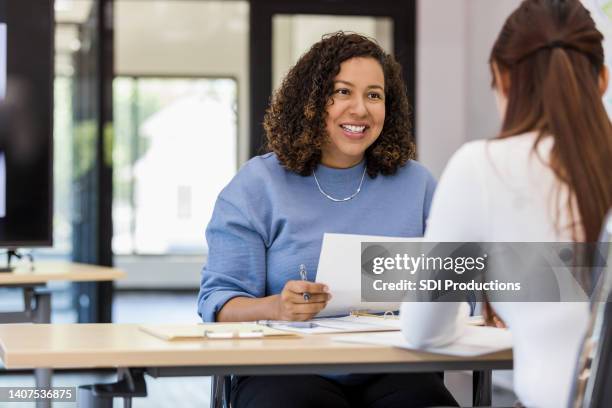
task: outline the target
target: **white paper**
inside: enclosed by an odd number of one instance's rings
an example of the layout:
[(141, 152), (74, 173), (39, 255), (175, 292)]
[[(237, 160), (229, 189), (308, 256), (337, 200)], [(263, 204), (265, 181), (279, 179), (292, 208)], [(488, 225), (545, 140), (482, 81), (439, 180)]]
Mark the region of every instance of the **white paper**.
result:
[(354, 310), (376, 312), (399, 310), (399, 302), (361, 302), (361, 242), (420, 242), (423, 238), (388, 237), (344, 234), (325, 234), (324, 236), (317, 272), (316, 281), (328, 285), (333, 298), (318, 316), (333, 316), (346, 315)]
[(312, 319), (310, 322), (315, 323), (316, 327), (308, 328), (295, 327), (288, 324), (286, 325), (280, 324), (272, 326), (277, 329), (292, 332), (306, 334), (318, 334), (341, 333), (393, 331), (400, 331), (399, 320), (397, 317), (393, 318), (374, 317), (364, 316), (343, 316), (345, 317), (323, 318)]
[[(437, 347), (422, 349), (422, 351), (439, 354), (464, 357), (472, 357), (496, 352), (512, 348), (512, 337), (509, 330), (489, 327), (467, 326), (464, 331), (463, 335), (456, 341), (444, 347)], [(332, 338), (334, 341), (343, 342), (384, 345), (413, 350), (417, 350), (408, 343), (401, 332), (387, 332), (383, 333), (373, 333), (348, 336), (340, 336)]]
[(7, 28), (5, 23), (0, 23), (0, 101), (4, 100), (6, 93), (7, 71)]

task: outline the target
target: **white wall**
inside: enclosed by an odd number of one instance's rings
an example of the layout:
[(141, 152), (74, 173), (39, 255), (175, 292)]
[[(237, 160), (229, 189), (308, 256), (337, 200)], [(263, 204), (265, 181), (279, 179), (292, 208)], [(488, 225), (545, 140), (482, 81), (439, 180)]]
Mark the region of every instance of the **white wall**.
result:
[(438, 178), (448, 159), (462, 144), (470, 140), (494, 137), (499, 129), (500, 122), (490, 84), (491, 80), (488, 64), (489, 52), (507, 16), (520, 4), (520, 0), (419, 0), (417, 7), (417, 130), (419, 159)]

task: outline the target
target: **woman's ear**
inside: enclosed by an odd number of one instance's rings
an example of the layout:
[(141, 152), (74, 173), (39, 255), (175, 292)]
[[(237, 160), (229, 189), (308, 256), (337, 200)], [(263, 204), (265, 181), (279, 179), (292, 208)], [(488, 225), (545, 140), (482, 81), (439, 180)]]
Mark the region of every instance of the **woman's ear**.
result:
[(609, 72), (608, 68), (605, 64), (601, 69), (598, 82), (599, 87), (600, 95), (603, 96), (607, 90), (609, 82)]

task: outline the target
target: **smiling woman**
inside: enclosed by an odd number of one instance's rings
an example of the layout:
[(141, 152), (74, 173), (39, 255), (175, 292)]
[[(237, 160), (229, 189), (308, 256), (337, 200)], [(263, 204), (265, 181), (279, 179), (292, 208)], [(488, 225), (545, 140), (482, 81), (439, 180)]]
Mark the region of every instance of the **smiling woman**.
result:
[[(346, 168), (359, 163), (365, 156), (367, 172), (370, 177), (393, 174), (415, 156), (415, 148), (411, 132), (410, 109), (401, 72), (401, 67), (391, 55), (387, 54), (373, 41), (359, 35), (339, 32), (327, 36), (311, 48), (288, 73), (281, 86), (275, 94), (264, 121), (269, 149), (275, 153), (285, 168), (305, 176), (310, 176), (319, 163), (335, 168)], [(360, 126), (366, 128), (361, 133)]]
[[(247, 162), (219, 196), (206, 234), (209, 248), (208, 264), (203, 268), (198, 310), (204, 321), (309, 320), (324, 310), (335, 290), (322, 283), (314, 283), (323, 236), (325, 232), (407, 237), (422, 236), (435, 183), (428, 171), (413, 160), (415, 150), (410, 131), (409, 106), (399, 64), (373, 41), (360, 35), (337, 32), (316, 43), (289, 72), (273, 98), (264, 121), (270, 152)], [(409, 374), (345, 375), (337, 376), (234, 377), (231, 401), (233, 407), (336, 407), (361, 406), (411, 407), (456, 405), (437, 374)], [(273, 405), (268, 395), (271, 388), (276, 390)]]

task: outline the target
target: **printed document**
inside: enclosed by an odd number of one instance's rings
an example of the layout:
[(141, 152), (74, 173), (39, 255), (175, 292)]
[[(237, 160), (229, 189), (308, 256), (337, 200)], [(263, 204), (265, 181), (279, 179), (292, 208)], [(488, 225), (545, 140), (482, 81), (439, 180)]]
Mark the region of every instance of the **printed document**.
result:
[(361, 302), (361, 242), (421, 242), (422, 238), (410, 238), (341, 234), (331, 234), (325, 233), (324, 237), (317, 271), (316, 282), (327, 284), (333, 297), (326, 307), (318, 316), (338, 316), (347, 315), (352, 311), (364, 311), (378, 313), (399, 310), (399, 302), (388, 303), (384, 302)]

